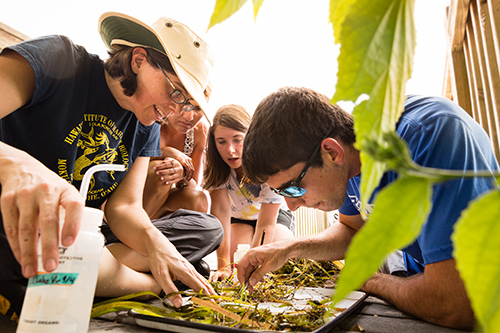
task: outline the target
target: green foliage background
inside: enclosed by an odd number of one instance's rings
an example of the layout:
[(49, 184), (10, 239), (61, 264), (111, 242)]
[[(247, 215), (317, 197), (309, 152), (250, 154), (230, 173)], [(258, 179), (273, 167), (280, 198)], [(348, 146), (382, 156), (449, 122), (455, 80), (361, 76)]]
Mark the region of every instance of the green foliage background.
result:
[[(352, 291), (360, 287), (379, 267), (389, 253), (410, 243), (418, 236), (431, 208), (432, 184), (465, 175), (450, 171), (423, 168), (413, 163), (405, 145), (395, 134), (395, 125), (403, 110), (406, 83), (411, 75), (415, 47), (414, 0), (330, 0), (329, 19), (333, 26), (334, 42), (340, 45), (336, 90), (331, 102), (348, 101), (359, 102), (353, 111), (357, 141), (356, 148), (361, 151), (362, 173), (361, 193), (364, 208), (385, 171), (393, 169), (400, 174), (400, 178), (378, 193), (373, 212), (366, 224), (355, 236), (346, 254), (346, 264), (338, 285), (335, 301), (339, 301)], [(498, 240), (500, 225), (497, 221), (500, 214), (500, 192), (496, 190), (487, 193), (470, 204), (456, 224), (453, 237), (457, 267), (464, 281), (473, 309), (482, 329), (487, 332), (494, 332), (500, 325), (500, 244)], [(217, 0), (208, 28), (227, 19), (242, 7), (248, 0)], [(264, 0), (252, 0), (255, 18)]]

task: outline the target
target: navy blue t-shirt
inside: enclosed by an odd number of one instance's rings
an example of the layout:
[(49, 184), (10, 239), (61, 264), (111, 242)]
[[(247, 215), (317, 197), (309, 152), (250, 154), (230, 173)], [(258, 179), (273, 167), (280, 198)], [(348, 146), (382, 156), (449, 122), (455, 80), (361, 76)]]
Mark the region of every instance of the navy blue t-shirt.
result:
[[(127, 171), (138, 156), (160, 156), (159, 125), (143, 126), (132, 112), (121, 108), (112, 95), (106, 83), (102, 61), (98, 56), (87, 53), (83, 47), (74, 45), (70, 40), (63, 36), (49, 36), (31, 40), (9, 47), (28, 60), (35, 74), (36, 87), (32, 100), (26, 105), (0, 120), (0, 140), (29, 153), (63, 178), (78, 188), (85, 172), (93, 165), (108, 163), (117, 164), (124, 164)], [(102, 171), (94, 174), (87, 198), (87, 206), (99, 207), (113, 191), (124, 176), (125, 172)]]
[[(480, 125), (476, 122), (459, 106), (447, 99), (438, 97), (409, 96), (405, 103), (405, 109), (397, 124), (397, 132), (403, 140), (407, 142), (413, 159), (417, 164), (428, 167), (452, 170), (498, 170), (498, 164), (490, 141), (486, 133)], [(419, 263), (424, 265), (452, 258), (453, 245), (450, 237), (453, 231), (453, 226), (470, 200), (493, 188), (494, 184), (490, 178), (477, 178), (469, 179), (459, 179), (433, 185), (432, 209), (420, 235), (413, 243), (403, 250)], [(347, 215), (359, 215), (360, 203), (360, 195), (359, 186), (361, 174), (349, 180), (345, 202), (338, 212)], [(380, 183), (379, 190), (397, 178), (396, 172), (387, 172)], [(374, 206), (369, 205), (367, 215)], [(370, 204), (376, 195), (375, 192)]]
[[(29, 103), (0, 120), (0, 140), (28, 153), (79, 189), (83, 175), (91, 166), (107, 163), (125, 165), (127, 171), (138, 156), (161, 156), (159, 124), (145, 126), (140, 123), (132, 112), (121, 108), (111, 93), (105, 79), (103, 62), (98, 56), (90, 54), (82, 47), (73, 44), (66, 36), (47, 36), (26, 41), (9, 47), (27, 60), (34, 71), (36, 87), (32, 99)], [(100, 207), (116, 188), (126, 172), (100, 171), (93, 175), (86, 200), (86, 206)], [(0, 273), (0, 280), (7, 279), (21, 278), (19, 266), (12, 255), (6, 239), (0, 215), (0, 255), (2, 262)]]

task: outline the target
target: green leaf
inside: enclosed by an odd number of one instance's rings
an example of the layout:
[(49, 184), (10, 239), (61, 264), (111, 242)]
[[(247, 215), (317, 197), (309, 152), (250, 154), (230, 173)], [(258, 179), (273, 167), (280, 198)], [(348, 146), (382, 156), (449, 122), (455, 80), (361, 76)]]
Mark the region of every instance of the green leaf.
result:
[(97, 306), (93, 306), (91, 314), (91, 318), (95, 318), (103, 315), (108, 313), (120, 311), (125, 310), (134, 310), (139, 313), (148, 315), (152, 316), (163, 317), (175, 316), (177, 314), (172, 311), (167, 309), (163, 309), (155, 306), (140, 302), (132, 301), (120, 301), (116, 302), (112, 302)]
[[(340, 36), (336, 39), (341, 45), (339, 59), (339, 68), (335, 95), (332, 99), (332, 103), (342, 100), (357, 101), (360, 96), (367, 94), (370, 98), (358, 104), (354, 109), (353, 115), (355, 120), (356, 144), (357, 149), (363, 150), (362, 143), (368, 139), (377, 141), (380, 145), (384, 145), (383, 133), (393, 131), (396, 123), (402, 113), (405, 97), (405, 85), (411, 75), (416, 37), (413, 14), (414, 6), (414, 0), (353, 0), (350, 4), (350, 9), (345, 17), (340, 30)], [(362, 205), (365, 206), (386, 168), (385, 164), (369, 162), (377, 167), (371, 170), (368, 166), (363, 167), (362, 188)], [(362, 162), (367, 163), (371, 159), (364, 156)], [(342, 10), (338, 4), (337, 11)]]
[[(339, 66), (338, 78), (335, 94), (333, 98), (334, 102), (342, 100), (356, 101), (360, 95), (367, 94), (373, 99), (372, 90), (378, 86), (379, 94), (387, 95), (387, 98), (376, 98), (387, 103), (397, 103), (404, 94), (406, 82), (411, 75), (416, 38), (413, 14), (414, 8), (414, 0), (353, 0), (343, 22), (338, 41), (341, 45), (338, 62)], [(345, 4), (337, 9), (334, 14), (344, 10)]]
[(254, 20), (256, 20), (258, 13), (259, 10), (264, 1), (265, 0), (252, 0), (253, 4), (254, 18)]
[(149, 314), (164, 315), (163, 311), (162, 313), (158, 312), (163, 310), (140, 302), (130, 301), (128, 300), (146, 296), (151, 296), (156, 298), (161, 299), (159, 296), (152, 292), (148, 291), (144, 291), (110, 299), (97, 303), (93, 305), (91, 315), (91, 319), (108, 313), (124, 310), (134, 309), (138, 311), (142, 311), (141, 313), (145, 313), (144, 311), (148, 311)]
[(454, 255), (457, 263), (457, 267), (464, 282), (476, 317), (481, 324), (485, 332), (496, 332), (500, 326), (500, 243), (499, 239), (500, 231), (500, 226), (498, 222), (500, 214), (500, 191), (490, 191), (469, 204), (468, 208), (464, 211), (455, 226), (455, 231), (452, 237), (454, 244)]
[(351, 3), (354, 1), (352, 0), (330, 0), (329, 15), (329, 22), (332, 23), (335, 41), (337, 44), (340, 43), (340, 34), (345, 17), (349, 11)]
[[(362, 217), (367, 218), (366, 213), (367, 205), (373, 191), (377, 188), (384, 173), (387, 169), (386, 163), (376, 161), (368, 155), (363, 151), (360, 152), (361, 166), (361, 175), (370, 175), (365, 182), (361, 176), (360, 189), (360, 193), (362, 193), (361, 207)], [(370, 197), (363, 195), (365, 193), (369, 193)]]
[[(216, 0), (216, 3), (207, 30), (217, 24), (222, 22), (230, 17), (240, 9), (248, 0)], [(254, 9), (255, 7), (255, 2), (259, 0), (254, 0)], [(260, 3), (264, 0), (261, 0)]]
[(388, 254), (409, 244), (418, 236), (431, 208), (432, 184), (430, 180), (408, 176), (403, 176), (380, 191), (375, 202), (375, 208), (370, 218), (354, 237), (348, 249), (345, 260), (346, 264), (342, 271), (334, 298), (335, 303), (341, 300), (350, 292), (359, 288), (368, 278), (374, 274), (384, 261)]

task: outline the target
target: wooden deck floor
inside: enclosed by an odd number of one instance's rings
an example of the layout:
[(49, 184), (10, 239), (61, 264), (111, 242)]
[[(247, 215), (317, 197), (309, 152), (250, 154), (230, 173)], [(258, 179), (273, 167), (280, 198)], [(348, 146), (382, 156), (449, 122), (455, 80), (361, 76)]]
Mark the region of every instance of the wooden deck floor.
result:
[[(325, 333), (352, 332), (364, 329), (364, 332), (404, 333), (464, 333), (464, 331), (456, 330), (430, 324), (414, 318), (405, 314), (379, 299), (374, 297), (368, 297), (356, 310), (340, 322), (338, 326)], [(142, 327), (136, 325), (134, 319), (128, 316), (126, 310), (121, 312), (108, 314), (97, 319), (92, 319), (90, 322), (88, 333), (99, 333), (104, 332), (119, 333), (139, 333), (166, 332)], [(0, 316), (0, 332), (5, 333), (15, 333), (16, 329), (16, 325), (7, 321), (6, 317)]]

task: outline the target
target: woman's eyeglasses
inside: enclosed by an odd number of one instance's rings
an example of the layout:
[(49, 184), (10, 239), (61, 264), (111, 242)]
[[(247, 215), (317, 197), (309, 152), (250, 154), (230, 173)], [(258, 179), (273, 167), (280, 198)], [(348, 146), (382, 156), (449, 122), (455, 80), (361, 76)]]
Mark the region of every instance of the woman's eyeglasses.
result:
[(193, 111), (196, 107), (188, 101), (182, 93), (182, 92), (177, 89), (170, 80), (161, 66), (157, 63), (158, 67), (166, 78), (173, 89), (173, 91), (170, 95), (170, 97), (175, 103), (179, 104), (183, 104), (182, 111), (187, 112)]
[(296, 180), (291, 182), (289, 186), (280, 189), (276, 189), (272, 188), (275, 193), (283, 196), (293, 198), (297, 198), (302, 196), (306, 193), (305, 189), (299, 186), (301, 181), (304, 177), (308, 170), (312, 164), (317, 154), (320, 149), (322, 142), (330, 135), (329, 131), (321, 140), (317, 146), (309, 159), (306, 164), (304, 168)]

